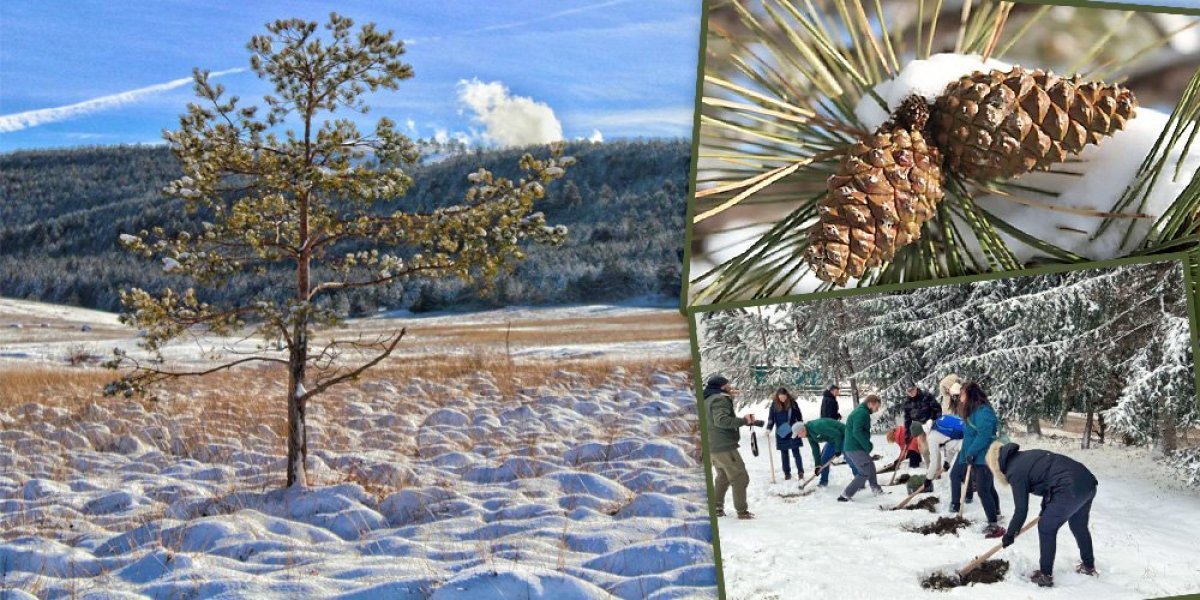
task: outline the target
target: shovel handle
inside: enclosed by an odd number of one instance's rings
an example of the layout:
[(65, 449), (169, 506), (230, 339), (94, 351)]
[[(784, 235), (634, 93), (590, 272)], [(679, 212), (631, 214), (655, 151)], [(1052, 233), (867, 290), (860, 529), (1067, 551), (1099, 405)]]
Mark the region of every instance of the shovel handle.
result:
[(914, 498), (922, 492), (922, 488), (919, 488), (904, 499), (897, 505), (889, 510), (898, 510), (903, 508)]
[(969, 488), (971, 477), (973, 470), (973, 465), (968, 465), (966, 475), (964, 479), (964, 484), (962, 490), (962, 497), (960, 497), (960, 506), (957, 515), (961, 519), (965, 508), (965, 497), (969, 492)]
[[(993, 555), (1000, 551), (1004, 547), (1003, 542), (1001, 542), (982, 555), (978, 557), (973, 561), (961, 569), (956, 572), (960, 578), (964, 577)], [(1036, 517), (1025, 525), (1014, 537), (1024, 533), (1036, 525), (1039, 521), (1041, 517)]]
[(819, 466), (814, 470), (813, 474), (800, 484), (799, 489), (803, 490), (806, 486), (809, 483), (819, 475), (822, 470), (826, 468), (832, 463), (834, 459), (829, 459), (831, 460), (824, 464)]

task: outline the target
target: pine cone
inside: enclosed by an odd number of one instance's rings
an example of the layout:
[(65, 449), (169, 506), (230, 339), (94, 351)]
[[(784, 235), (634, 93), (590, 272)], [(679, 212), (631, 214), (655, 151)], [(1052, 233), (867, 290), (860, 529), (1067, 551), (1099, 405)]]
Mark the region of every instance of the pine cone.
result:
[(901, 109), (899, 122), (888, 123), (867, 139), (851, 147), (841, 163), (837, 172), (828, 179), (829, 192), (818, 204), (819, 221), (811, 231), (807, 258), (815, 274), (823, 280), (843, 286), (850, 277), (861, 277), (867, 268), (892, 259), (897, 249), (919, 238), (922, 224), (933, 216), (936, 207), (943, 197), (941, 159), (938, 149), (927, 144), (926, 136), (921, 132), (929, 107), (921, 101), (905, 104), (923, 112), (919, 117), (904, 116), (905, 109)]
[(1095, 82), (1083, 83), (1078, 75), (1067, 80), (1042, 70), (1028, 71), (1019, 66), (1007, 71), (977, 72), (950, 84), (935, 104), (932, 125), (935, 143), (945, 154), (945, 169), (976, 180), (1007, 178), (1036, 170), (1044, 170), (1121, 129), (1134, 115), (1136, 100), (1130, 91), (1118, 85), (1110, 86)]

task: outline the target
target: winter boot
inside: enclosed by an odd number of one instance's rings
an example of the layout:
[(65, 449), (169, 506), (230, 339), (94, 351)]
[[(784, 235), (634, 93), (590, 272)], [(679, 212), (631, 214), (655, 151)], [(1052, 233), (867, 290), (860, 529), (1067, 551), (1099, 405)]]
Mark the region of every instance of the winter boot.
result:
[(791, 478), (791, 474), (789, 473), (785, 473), (784, 479), (786, 480), (790, 480)]
[(932, 480), (926, 480), (921, 490), (922, 493), (933, 493), (933, 487)]
[(875, 496), (878, 496), (890, 494), (892, 492), (886, 491), (881, 487), (879, 487), (872, 490)]
[(956, 513), (960, 510), (960, 506), (957, 504), (950, 504), (948, 508), (948, 513)]
[(1005, 528), (997, 524), (991, 524), (986, 527), (983, 532), (986, 539), (1002, 538), (1006, 532)]
[(753, 514), (748, 511), (743, 512), (738, 512), (737, 518), (741, 520), (749, 520), (755, 518)]
[(1037, 584), (1040, 587), (1053, 587), (1053, 579), (1052, 575), (1042, 573), (1040, 570), (1035, 570), (1030, 577), (1030, 581)]
[(845, 497), (845, 496), (840, 495), (837, 499), (838, 502), (850, 502), (850, 499)]
[(724, 517), (727, 515), (726, 514), (723, 508), (716, 508), (715, 513), (716, 517)]
[(1092, 576), (1098, 576), (1098, 572), (1096, 571), (1094, 567), (1090, 567), (1080, 563), (1076, 568), (1076, 572), (1082, 574)]

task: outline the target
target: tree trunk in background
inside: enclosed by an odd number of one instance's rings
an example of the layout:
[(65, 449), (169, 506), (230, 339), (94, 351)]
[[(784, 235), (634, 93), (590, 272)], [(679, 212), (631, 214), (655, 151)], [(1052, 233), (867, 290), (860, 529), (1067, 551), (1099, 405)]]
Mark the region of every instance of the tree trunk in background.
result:
[(1035, 415), (1026, 422), (1026, 433), (1036, 435), (1040, 437), (1042, 436), (1042, 432), (1040, 424), (1040, 418)]
[(1162, 424), (1161, 428), (1162, 434), (1160, 442), (1160, 447), (1164, 454), (1169, 455), (1173, 453), (1177, 447), (1177, 435), (1176, 426), (1173, 418), (1164, 410), (1161, 419)]
[(1093, 419), (1094, 411), (1090, 399), (1087, 403), (1086, 419), (1083, 434), (1082, 448), (1086, 449), (1090, 448), (1093, 428)]

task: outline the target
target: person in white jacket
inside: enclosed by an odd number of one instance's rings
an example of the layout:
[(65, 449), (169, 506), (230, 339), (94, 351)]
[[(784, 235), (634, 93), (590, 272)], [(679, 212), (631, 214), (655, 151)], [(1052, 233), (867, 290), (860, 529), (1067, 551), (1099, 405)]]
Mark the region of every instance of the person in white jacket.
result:
[(926, 437), (930, 458), (927, 469), (924, 491), (933, 492), (932, 482), (940, 477), (945, 470), (944, 464), (953, 464), (961, 448), (963, 433), (963, 420), (958, 414), (958, 394), (962, 386), (956, 381), (946, 388), (939, 385), (940, 390), (950, 393), (952, 397), (941, 416), (934, 420)]

